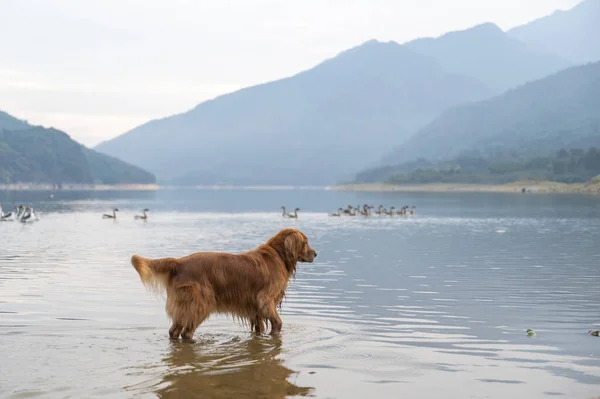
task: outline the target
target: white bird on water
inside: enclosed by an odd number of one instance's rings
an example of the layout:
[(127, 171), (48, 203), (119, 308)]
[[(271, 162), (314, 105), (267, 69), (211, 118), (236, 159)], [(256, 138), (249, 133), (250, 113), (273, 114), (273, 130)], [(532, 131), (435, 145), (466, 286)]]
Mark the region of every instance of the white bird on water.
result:
[(24, 213), (22, 215), (19, 220), (22, 223), (32, 223), (39, 220), (39, 217), (35, 214), (32, 206), (27, 206), (25, 209)]
[(0, 221), (12, 221), (13, 219), (13, 213), (11, 212), (7, 213), (9, 214), (4, 214), (2, 207), (0, 205)]
[(23, 216), (25, 211), (25, 207), (23, 205), (19, 205), (16, 209), (15, 220), (20, 220), (22, 216)]

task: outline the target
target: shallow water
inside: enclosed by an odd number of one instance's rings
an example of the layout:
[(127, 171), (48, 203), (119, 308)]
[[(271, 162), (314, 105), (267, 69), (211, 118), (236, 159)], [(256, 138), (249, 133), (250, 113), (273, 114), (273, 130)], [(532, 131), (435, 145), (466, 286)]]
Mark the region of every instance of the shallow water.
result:
[[(589, 329), (600, 329), (600, 201), (598, 197), (548, 195), (349, 193), (316, 190), (170, 190), (153, 193), (127, 192), (74, 193), (20, 192), (0, 193), (0, 202), (6, 210), (18, 203), (33, 203), (41, 219), (30, 225), (0, 222), (0, 397), (133, 397), (280, 398), (302, 394), (320, 398), (408, 397), (415, 398), (464, 397), (590, 398), (600, 395), (600, 339), (586, 334)], [(197, 343), (170, 343), (163, 299), (146, 292), (128, 261), (133, 252), (150, 257), (179, 256), (202, 250), (237, 252), (253, 248), (285, 226), (301, 228), (320, 255), (314, 264), (300, 264), (282, 311), (283, 329), (281, 337), (257, 336), (225, 317), (211, 318), (196, 331)], [(328, 210), (364, 203), (417, 206), (417, 214), (410, 217), (328, 218)], [(281, 219), (279, 206), (301, 207), (299, 221)], [(133, 221), (133, 214), (143, 207), (151, 208), (149, 221)], [(121, 209), (117, 221), (100, 219), (112, 206)], [(527, 327), (537, 330), (536, 337), (526, 337)]]

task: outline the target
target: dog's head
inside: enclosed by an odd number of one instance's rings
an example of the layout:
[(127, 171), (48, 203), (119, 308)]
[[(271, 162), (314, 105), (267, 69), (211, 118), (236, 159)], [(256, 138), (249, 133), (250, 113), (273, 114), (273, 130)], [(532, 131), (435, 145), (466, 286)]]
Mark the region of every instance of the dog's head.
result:
[(286, 267), (291, 274), (295, 272), (297, 262), (313, 262), (317, 255), (316, 251), (308, 244), (308, 238), (303, 233), (296, 229), (284, 229), (269, 240), (267, 244), (274, 248), (280, 255), (286, 264)]
[(298, 262), (313, 262), (317, 255), (316, 251), (309, 245), (306, 235), (295, 229), (288, 229), (291, 231), (286, 231), (286, 236), (284, 242), (285, 252)]

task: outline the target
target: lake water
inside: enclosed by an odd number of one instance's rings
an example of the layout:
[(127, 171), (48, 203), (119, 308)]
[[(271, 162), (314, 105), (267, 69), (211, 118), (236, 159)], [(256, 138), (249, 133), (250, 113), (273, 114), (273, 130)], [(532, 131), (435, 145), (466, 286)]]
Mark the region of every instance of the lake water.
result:
[[(600, 396), (600, 339), (586, 334), (589, 329), (600, 329), (600, 198), (567, 195), (359, 193), (318, 190), (163, 190), (156, 192), (57, 192), (52, 199), (49, 192), (1, 192), (0, 201), (5, 211), (19, 203), (33, 204), (41, 219), (29, 226), (14, 222), (0, 223), (0, 398), (42, 397), (281, 398), (295, 395), (322, 398), (538, 398), (557, 397), (586, 399)], [(320, 255), (314, 264), (300, 264), (282, 310), (283, 330), (279, 338), (255, 335), (224, 316), (210, 319), (197, 330), (195, 343), (169, 342), (164, 300), (146, 291), (128, 260), (134, 252), (149, 257), (181, 256), (201, 250), (237, 252), (254, 248), (284, 227), (301, 228)], [(417, 206), (416, 216), (328, 218), (327, 211), (362, 203)], [(301, 208), (299, 220), (282, 219), (279, 207)], [(119, 207), (118, 221), (102, 220), (101, 213)], [(133, 214), (150, 207), (148, 222), (134, 221)], [(536, 337), (527, 337), (526, 328), (536, 329)]]

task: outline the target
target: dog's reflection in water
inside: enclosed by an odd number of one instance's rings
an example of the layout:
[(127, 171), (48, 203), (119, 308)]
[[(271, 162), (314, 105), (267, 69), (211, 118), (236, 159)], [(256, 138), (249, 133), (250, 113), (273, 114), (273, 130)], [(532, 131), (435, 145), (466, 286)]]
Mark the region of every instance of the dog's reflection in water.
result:
[(195, 343), (173, 342), (170, 353), (163, 361), (168, 370), (154, 391), (159, 398), (283, 398), (297, 396), (307, 396), (312, 392), (312, 388), (298, 387), (292, 382), (295, 373), (286, 367), (279, 357), (281, 350), (281, 341), (277, 338), (265, 338), (254, 336), (248, 340), (234, 339), (225, 343), (212, 342), (208, 340), (200, 340)]

